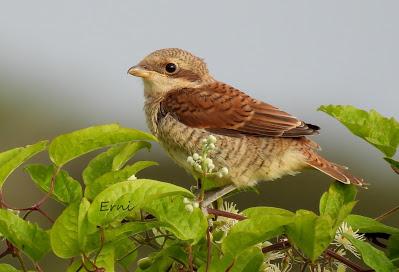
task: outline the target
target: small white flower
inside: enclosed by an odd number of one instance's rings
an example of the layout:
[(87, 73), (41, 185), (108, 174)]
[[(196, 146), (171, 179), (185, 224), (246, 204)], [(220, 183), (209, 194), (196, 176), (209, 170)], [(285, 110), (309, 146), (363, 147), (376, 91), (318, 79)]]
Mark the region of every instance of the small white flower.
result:
[(210, 164), (208, 164), (208, 168), (211, 172), (214, 168), (215, 170), (215, 165), (212, 163)]
[(213, 160), (210, 158), (206, 158), (204, 161), (205, 165), (210, 166), (208, 165), (213, 164)]
[(223, 167), (220, 169), (220, 173), (221, 172), (223, 176), (227, 175), (229, 172), (227, 167)]
[(193, 212), (194, 208), (192, 204), (187, 204), (186, 203), (185, 208), (188, 212)]
[(195, 208), (199, 208), (199, 203), (195, 201), (195, 202), (192, 203), (193, 207)]
[(208, 143), (208, 140), (205, 138), (201, 140), (202, 144), (204, 144), (204, 145)]
[(209, 142), (207, 143), (211, 143), (215, 144), (217, 141), (216, 137), (213, 135), (209, 135), (207, 141)]
[[(238, 220), (221, 216), (217, 218), (218, 223), (219, 222), (220, 222), (224, 223), (218, 228), (221, 230), (227, 234), (227, 233), (233, 225), (235, 225), (238, 221)], [(237, 205), (232, 202), (227, 202), (225, 201), (220, 209), (220, 210), (225, 211), (231, 213), (239, 214), (239, 212), (236, 206)]]
[(360, 256), (356, 249), (353, 245), (344, 235), (344, 234), (349, 235), (356, 239), (361, 241), (365, 240), (364, 234), (358, 234), (359, 230), (353, 231), (352, 227), (350, 226), (345, 222), (343, 222), (339, 228), (337, 230), (334, 240), (333, 244), (337, 246), (342, 246), (347, 250), (351, 252), (352, 254), (358, 258), (360, 258)]
[(137, 180), (137, 177), (134, 175), (133, 175), (129, 177), (128, 180), (129, 181)]
[(199, 164), (197, 162), (194, 166), (194, 169), (199, 172), (202, 172), (202, 166)]
[(193, 156), (192, 156), (195, 161), (198, 161), (200, 159), (200, 155), (198, 153), (194, 153)]
[(183, 199), (183, 203), (186, 204), (190, 204), (191, 202), (188, 198), (184, 197)]
[(194, 165), (195, 163), (195, 161), (192, 156), (188, 156), (187, 159), (187, 163), (191, 164), (189, 165)]
[(214, 150), (216, 147), (214, 143), (210, 143), (208, 146), (208, 147), (210, 150)]

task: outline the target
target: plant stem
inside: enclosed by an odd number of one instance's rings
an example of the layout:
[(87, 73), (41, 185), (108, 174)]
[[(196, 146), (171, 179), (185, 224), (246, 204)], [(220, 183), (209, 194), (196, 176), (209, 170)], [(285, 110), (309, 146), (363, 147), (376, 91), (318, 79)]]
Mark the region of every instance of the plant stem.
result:
[(377, 221), (381, 221), (383, 220), (397, 211), (399, 211), (399, 205), (391, 209), (379, 216), (374, 219)]
[(188, 260), (189, 270), (190, 272), (194, 272), (193, 264), (193, 260), (192, 247), (190, 244), (188, 247)]
[(215, 209), (211, 208), (206, 208), (208, 214), (212, 214), (218, 216), (220, 216), (237, 220), (241, 220), (248, 219), (245, 216), (238, 214), (228, 212)]
[(209, 266), (211, 262), (212, 252), (212, 243), (210, 235), (210, 227), (208, 227), (207, 230), (207, 259), (206, 268), (205, 272), (208, 272), (209, 270)]
[(366, 270), (362, 267), (361, 266), (338, 254), (332, 250), (328, 249), (327, 248), (326, 253), (327, 255), (339, 261), (355, 271), (357, 272), (374, 271), (372, 270)]

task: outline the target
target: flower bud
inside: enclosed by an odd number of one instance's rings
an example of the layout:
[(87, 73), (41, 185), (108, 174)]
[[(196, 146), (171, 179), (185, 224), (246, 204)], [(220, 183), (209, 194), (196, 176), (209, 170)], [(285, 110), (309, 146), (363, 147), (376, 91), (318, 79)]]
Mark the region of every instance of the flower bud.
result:
[(207, 139), (208, 143), (214, 143), (212, 144), (216, 143), (217, 140), (215, 136), (213, 135), (209, 135)]
[(188, 212), (193, 212), (194, 208), (192, 204), (187, 204), (186, 203), (185, 208)]
[(200, 157), (198, 153), (194, 153), (193, 155), (193, 159), (197, 161), (198, 159), (199, 161)]

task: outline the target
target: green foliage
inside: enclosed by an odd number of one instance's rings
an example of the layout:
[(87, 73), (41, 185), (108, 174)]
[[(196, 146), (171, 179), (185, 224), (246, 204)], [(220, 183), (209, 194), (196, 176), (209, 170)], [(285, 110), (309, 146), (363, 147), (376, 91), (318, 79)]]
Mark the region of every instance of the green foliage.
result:
[[(21, 252), (37, 262), (51, 250), (57, 256), (64, 259), (75, 258), (66, 271), (117, 271), (118, 265), (128, 272), (137, 266), (136, 271), (188, 271), (192, 268), (196, 271), (208, 272), (215, 271), (245, 272), (260, 271), (292, 271), (308, 268), (313, 271), (319, 266), (330, 269), (337, 268), (331, 257), (326, 257), (325, 251), (338, 253), (349, 245), (360, 254), (364, 263), (377, 271), (393, 271), (399, 262), (399, 229), (364, 216), (351, 214), (356, 202), (357, 188), (334, 181), (320, 199), (319, 214), (306, 210), (290, 211), (273, 207), (251, 207), (238, 214), (231, 205), (228, 210), (221, 199), (216, 204), (227, 211), (199, 208), (198, 197), (186, 189), (172, 184), (150, 179), (138, 179), (134, 176), (140, 171), (158, 163), (150, 161), (137, 161), (129, 164), (139, 150), (152, 148), (149, 141), (157, 141), (151, 134), (112, 124), (91, 127), (56, 137), (49, 146), (49, 156), (54, 165), (32, 164), (25, 167), (26, 171), (35, 184), (52, 198), (66, 205), (48, 232), (27, 220), (28, 213), (21, 217), (6, 208), (0, 208), (0, 234), (8, 241), (6, 253)], [(373, 111), (367, 112), (348, 106), (330, 106), (319, 108), (337, 118), (355, 134), (370, 142), (390, 157), (394, 154), (399, 143), (397, 122), (393, 118), (388, 119)], [(0, 187), (14, 170), (32, 156), (46, 149), (47, 140), (33, 145), (14, 149), (0, 153)], [(71, 177), (62, 167), (70, 161), (89, 152), (107, 148), (95, 156), (83, 169), (82, 182)], [(372, 243), (361, 240), (357, 232), (369, 234), (381, 234), (389, 238), (386, 252), (378, 250)], [(29, 208), (21, 210), (46, 214), (41, 205), (46, 201), (46, 197)], [(209, 166), (213, 150), (209, 149), (201, 162), (205, 169)], [(208, 180), (224, 171), (218, 170), (205, 172), (204, 180)], [(0, 263), (0, 271), (19, 271), (11, 266)], [(384, 158), (391, 164), (393, 169), (398, 169), (398, 162), (390, 158)], [(137, 257), (144, 252), (148, 255), (138, 261)], [(8, 207), (1, 198), (1, 207)], [(206, 146), (216, 139), (208, 139)]]
[(371, 268), (375, 269), (376, 272), (391, 272), (396, 270), (392, 263), (383, 252), (379, 250), (367, 243), (363, 241), (358, 240), (349, 235), (344, 235), (359, 251), (361, 255), (364, 262)]
[(172, 184), (146, 179), (141, 179), (133, 181), (128, 181), (120, 182), (110, 186), (99, 194), (93, 201), (88, 211), (88, 219), (94, 224), (100, 226), (105, 226), (111, 223), (116, 219), (122, 219), (130, 213), (131, 213), (130, 208), (139, 209), (144, 209), (154, 201), (159, 198), (165, 197), (169, 195), (178, 195), (178, 194), (192, 198), (193, 197), (192, 193), (185, 189)]
[(31, 157), (40, 152), (46, 149), (48, 141), (42, 141), (35, 144), (24, 147), (15, 148), (4, 152), (0, 153), (0, 189), (4, 182), (11, 173), (20, 165)]
[(323, 111), (337, 119), (344, 125), (354, 134), (360, 137), (376, 147), (389, 157), (394, 155), (399, 144), (399, 123), (393, 118), (388, 118), (384, 117), (374, 110), (368, 112), (363, 110), (358, 109), (352, 106), (329, 105), (327, 106), (321, 106), (319, 110)]
[(118, 124), (113, 124), (109, 125), (96, 126), (76, 131), (56, 137), (51, 143), (49, 147), (49, 152), (50, 158), (57, 166), (61, 166), (73, 159), (87, 153), (110, 145), (127, 142), (135, 140), (141, 140), (156, 141), (155, 137), (147, 133), (133, 129), (120, 127)]
[(12, 266), (8, 264), (0, 264), (0, 272), (18, 272), (21, 270), (18, 270)]
[(37, 225), (24, 220), (17, 215), (10, 211), (4, 209), (0, 209), (0, 233), (9, 241), (16, 247), (20, 249), (27, 255), (34, 260), (40, 260), (43, 256), (49, 252), (50, 248), (49, 238), (48, 233), (43, 230)]
[(399, 229), (394, 227), (388, 226), (380, 222), (368, 217), (352, 214), (351, 214), (345, 220), (352, 228), (357, 229), (362, 233), (385, 233), (394, 235), (395, 234), (399, 234)]
[(224, 240), (223, 239), (222, 249), (225, 254), (229, 254), (233, 256), (237, 256), (245, 249), (282, 234), (285, 226), (293, 222), (294, 218), (294, 214), (286, 210), (269, 207), (256, 207), (244, 211), (243, 214), (249, 218), (239, 222), (233, 226)]
[[(81, 199), (82, 195), (82, 188), (79, 182), (74, 179), (65, 171), (61, 170), (56, 176), (52, 197), (56, 200), (62, 203), (68, 204)], [(32, 164), (33, 165), (28, 165), (25, 169), (33, 181), (45, 192), (49, 192), (51, 185), (51, 179), (57, 169), (52, 165)]]

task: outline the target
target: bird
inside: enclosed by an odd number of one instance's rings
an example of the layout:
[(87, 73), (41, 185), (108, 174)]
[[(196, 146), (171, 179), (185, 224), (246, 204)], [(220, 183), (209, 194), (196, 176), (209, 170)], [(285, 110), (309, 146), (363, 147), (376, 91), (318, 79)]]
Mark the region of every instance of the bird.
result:
[(187, 159), (192, 154), (200, 152), (201, 140), (212, 135), (215, 139), (216, 148), (212, 158), (216, 167), (227, 166), (228, 174), (214, 178), (217, 185), (225, 189), (223, 194), (235, 189), (255, 186), (258, 182), (275, 180), (286, 175), (294, 175), (307, 168), (314, 168), (345, 184), (352, 184), (363, 187), (367, 184), (362, 179), (352, 175), (345, 167), (329, 161), (318, 154), (319, 145), (308, 137), (319, 133), (319, 127), (305, 122), (274, 106), (252, 97), (240, 90), (213, 78), (204, 60), (187, 51), (177, 48), (166, 48), (152, 52), (128, 70), (129, 74), (142, 78), (144, 85), (144, 109), (149, 130), (158, 138), (160, 144), (177, 164), (191, 173), (196, 171)]

